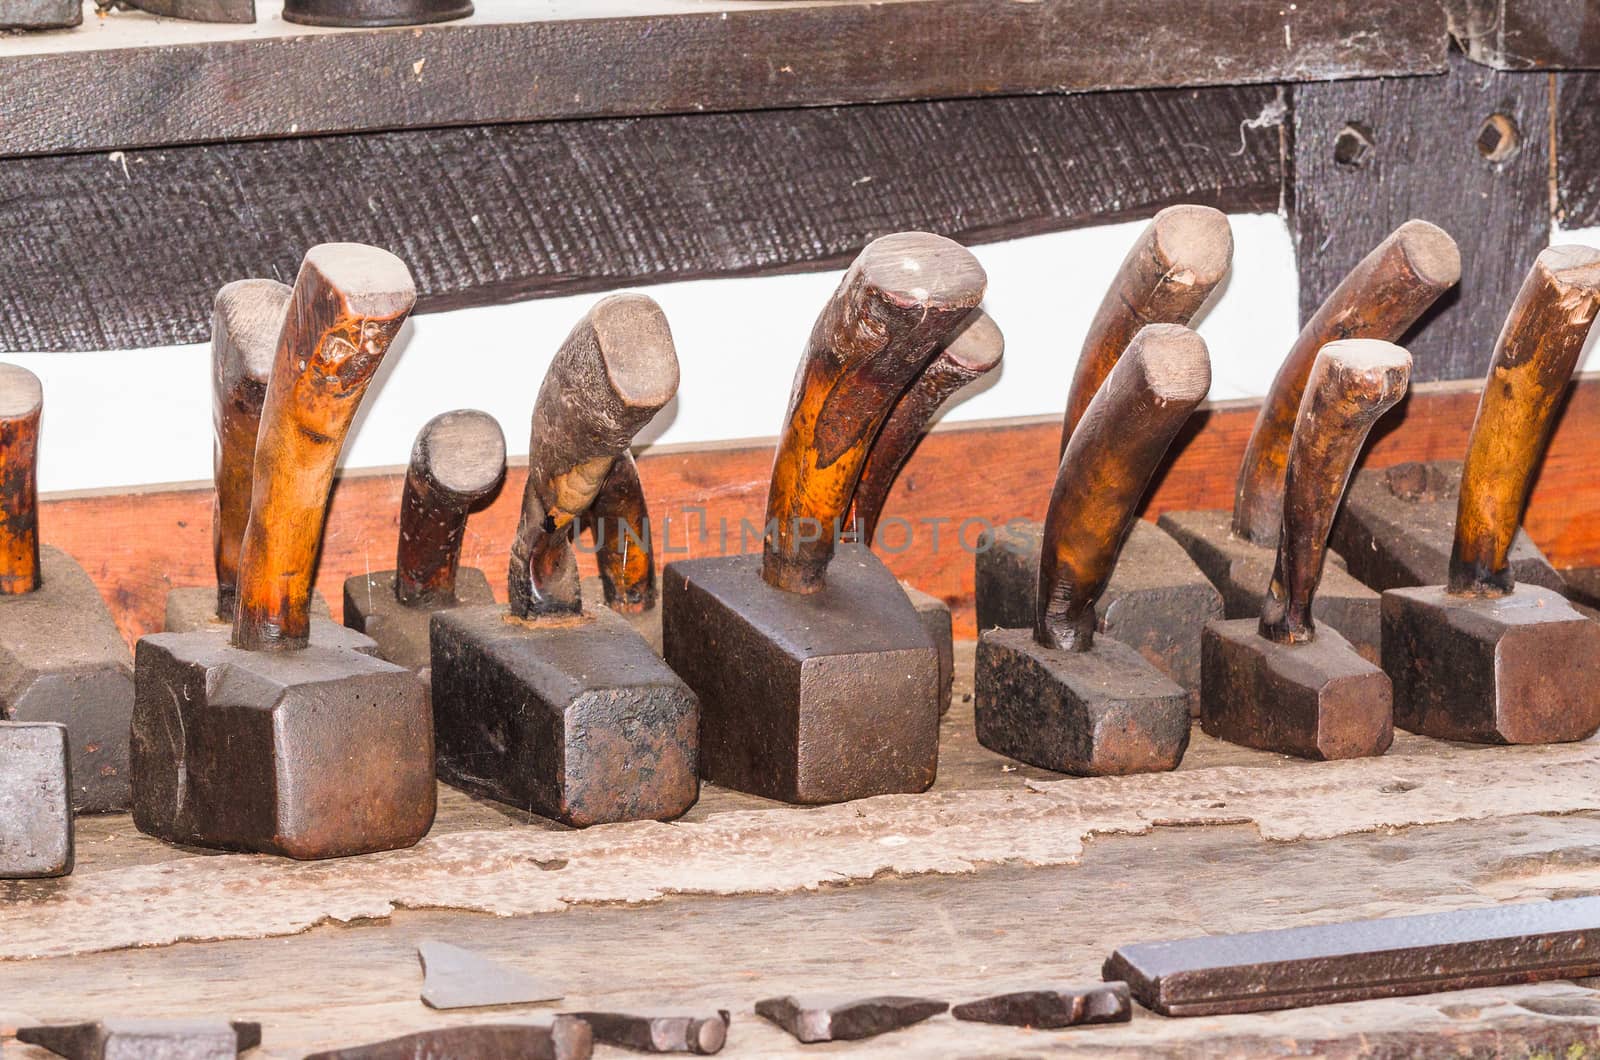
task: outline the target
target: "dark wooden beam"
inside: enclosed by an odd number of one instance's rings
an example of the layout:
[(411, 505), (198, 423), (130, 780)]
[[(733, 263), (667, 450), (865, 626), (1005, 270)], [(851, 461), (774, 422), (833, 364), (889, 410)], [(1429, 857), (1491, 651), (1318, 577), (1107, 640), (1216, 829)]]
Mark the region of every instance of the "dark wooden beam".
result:
[(1558, 73), (1554, 78), (1556, 96), (1555, 125), (1558, 220), (1566, 230), (1600, 224), (1600, 73)]
[(1444, 0), (1452, 32), (1467, 55), (1474, 61), (1502, 70), (1567, 70), (1600, 67), (1600, 22), (1593, 0)]
[(0, 156), (413, 127), (802, 106), (928, 98), (1305, 80), (1434, 72), (1442, 66), (1447, 37), (1443, 12), (1434, 3), (1414, 0), (1285, 3), (1281, 0), (1191, 0), (1177, 8), (1144, 0), (916, 0), (888, 3), (711, 4), (704, 10), (664, 9), (642, 0), (630, 17), (586, 17), (581, 2), (564, 0), (543, 17), (500, 25), (475, 22), (310, 35), (281, 23), (241, 29), (254, 38), (117, 48), (102, 45), (153, 33), (148, 22), (99, 26), (95, 48), (53, 51), (51, 41), (0, 41)]
[(1250, 87), (1023, 97), (396, 132), (99, 154), (0, 160), (0, 227), (8, 260), (0, 270), (0, 351), (122, 348), (206, 340), (212, 296), (226, 281), (258, 275), (290, 281), (307, 246), (332, 239), (374, 242), (398, 253), (413, 269), (426, 311), (696, 277), (822, 268), (842, 264), (872, 238), (893, 230), (922, 228), (977, 242), (1147, 214), (1174, 202), (1195, 201), (1233, 210), (1276, 210), (1282, 181), (1276, 87)]
[(1417, 217), (1438, 224), (1456, 239), (1463, 255), (1460, 287), (1443, 297), (1404, 341), (1415, 357), (1413, 381), (1481, 377), (1504, 317), (1528, 268), (1550, 239), (1549, 75), (1504, 73), (1452, 56), (1448, 76), (1300, 85), (1293, 88), (1294, 153), (1292, 226), (1299, 265), (1301, 319), (1307, 318), (1354, 264), (1404, 220)]

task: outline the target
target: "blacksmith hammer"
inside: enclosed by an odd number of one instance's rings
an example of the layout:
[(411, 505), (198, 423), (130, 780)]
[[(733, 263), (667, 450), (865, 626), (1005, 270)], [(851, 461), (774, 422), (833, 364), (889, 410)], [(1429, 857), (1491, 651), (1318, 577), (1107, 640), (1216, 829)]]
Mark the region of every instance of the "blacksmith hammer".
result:
[[(1222, 595), (1227, 620), (1258, 617), (1273, 568), (1282, 516), (1285, 469), (1306, 380), (1321, 349), (1330, 342), (1353, 337), (1395, 342), (1460, 276), (1459, 250), (1448, 234), (1428, 222), (1411, 220), (1402, 224), (1350, 271), (1305, 324), (1277, 372), (1257, 418), (1239, 470), (1234, 511), (1168, 511), (1159, 516), (1158, 525), (1179, 542)], [(1328, 563), (1313, 605), (1315, 621), (1338, 630), (1366, 658), (1376, 664), (1380, 656), (1377, 594), (1348, 573), (1336, 559)]]
[(333, 27), (390, 27), (427, 24), (470, 17), (474, 9), (472, 0), (285, 0), (281, 17), (288, 22), (307, 25)]
[(76, 561), (58, 549), (38, 544), (37, 458), (43, 387), (33, 373), (14, 365), (0, 364), (0, 720), (61, 723), (67, 727), (71, 756), (72, 806), (80, 814), (125, 810), (129, 804), (128, 727), (134, 700), (133, 673), (128, 649), (95, 585)]
[(1394, 737), (1390, 680), (1332, 627), (1317, 628), (1312, 606), (1326, 557), (1328, 531), (1355, 461), (1374, 423), (1404, 396), (1409, 380), (1411, 357), (1404, 349), (1381, 340), (1351, 339), (1325, 345), (1310, 369), (1288, 455), (1277, 557), (1260, 618), (1209, 622), (1204, 633), (1202, 727), (1207, 734), (1239, 744), (1317, 760), (1381, 755)]
[(140, 830), (171, 842), (315, 859), (392, 849), (413, 844), (428, 831), (435, 808), (433, 745), (426, 693), (413, 673), (392, 663), (312, 637), (309, 598), (337, 457), (363, 395), (416, 298), (407, 266), (385, 250), (347, 243), (313, 246), (302, 263), (281, 331), (266, 393), (253, 474), (252, 500), (240, 557), (236, 616), (230, 637), (220, 630), (142, 637), (136, 651), (137, 698), (133, 721), (134, 822)]
[(633, 438), (677, 392), (678, 364), (666, 318), (653, 300), (636, 294), (601, 299), (570, 333), (548, 370), (534, 407), (522, 513), (511, 553), (508, 590), (510, 606), (462, 607), (434, 613), (431, 629), (434, 710), (440, 775), (451, 784), (578, 827), (608, 822), (678, 817), (699, 795), (696, 762), (698, 707), (695, 696), (622, 617), (605, 607), (584, 611), (572, 541), (576, 519), (588, 510), (611, 470)]
[[(1005, 347), (1002, 332), (987, 313), (976, 309), (899, 398), (870, 448), (854, 496), (848, 521), (859, 541), (871, 545), (877, 540), (879, 523), (887, 498), (900, 472), (940, 411), (961, 389), (998, 367)], [(902, 581), (906, 594), (939, 651), (940, 713), (947, 713), (951, 704), (954, 664), (952, 620), (948, 603)]]
[(659, 656), (661, 652), (661, 622), (648, 507), (636, 464), (631, 452), (624, 451), (614, 462), (589, 509), (580, 520), (591, 535), (599, 574), (581, 582), (585, 608), (608, 607), (629, 622)]
[[(248, 279), (225, 284), (215, 297), (212, 320), (213, 460), (215, 493), (212, 520), (213, 555), (216, 587), (177, 587), (167, 593), (163, 630), (168, 633), (232, 626), (237, 589), (239, 555), (250, 510), (253, 469), (263, 401), (291, 288), (274, 280)], [(321, 628), (332, 619), (320, 593), (312, 592), (313, 634), (358, 644), (361, 639), (344, 637), (341, 627)]]
[(1554, 428), (1556, 412), (1600, 306), (1600, 250), (1563, 245), (1541, 251), (1516, 298), (1497, 341), (1466, 452), (1447, 584), (1386, 590), (1382, 598), (1383, 666), (1394, 684), (1395, 723), (1408, 730), (1445, 739), (1493, 743), (1548, 743), (1585, 739), (1600, 725), (1600, 625), (1577, 612), (1561, 595), (1545, 587), (1517, 583), (1509, 556), (1531, 485)]
[(376, 640), (378, 656), (416, 672), (426, 686), (431, 682), (429, 627), (432, 613), (451, 606), (492, 605), (495, 599), (483, 571), (458, 564), (469, 510), (489, 497), (505, 476), (505, 444), (502, 431), (492, 415), (475, 410), (456, 410), (434, 417), (421, 429), (414, 443), (401, 499), (396, 569), (349, 577), (344, 584), (344, 623)]
[(701, 775), (724, 786), (793, 803), (830, 803), (893, 792), (920, 792), (932, 784), (937, 769), (938, 654), (897, 580), (865, 545), (837, 543), (871, 443), (899, 397), (980, 301), (987, 281), (981, 266), (964, 247), (937, 235), (912, 232), (881, 237), (860, 252), (816, 322), (795, 380), (770, 483), (762, 553), (673, 562), (666, 567), (663, 596), (665, 657), (701, 699)]
[(1137, 332), (1083, 414), (1062, 457), (1045, 520), (1033, 627), (1025, 629), (990, 629), (981, 634), (976, 655), (975, 720), (978, 740), (991, 750), (1042, 768), (1083, 776), (1121, 775), (1174, 769), (1189, 741), (1190, 711), (1187, 692), (1123, 642), (1096, 636), (1096, 607), (1136, 516), (1137, 507), (1169, 446), (1210, 387), (1210, 364), (1206, 346), (1195, 332), (1176, 324), (1151, 324)]
[[(1233, 245), (1226, 215), (1206, 206), (1173, 206), (1158, 213), (1127, 255), (1101, 303), (1085, 339), (1068, 396), (1060, 448), (1063, 453), (1084, 412), (1138, 329), (1149, 323), (1188, 324), (1230, 269)], [(1100, 633), (1129, 645), (1189, 692), (1191, 710), (1198, 708), (1200, 632), (1206, 621), (1223, 613), (1222, 600), (1202, 572), (1167, 534), (1141, 520), (1134, 523), (1100, 603)], [(984, 536), (975, 556), (976, 608), (979, 629), (1030, 629), (1034, 626), (1043, 525), (1018, 518)]]

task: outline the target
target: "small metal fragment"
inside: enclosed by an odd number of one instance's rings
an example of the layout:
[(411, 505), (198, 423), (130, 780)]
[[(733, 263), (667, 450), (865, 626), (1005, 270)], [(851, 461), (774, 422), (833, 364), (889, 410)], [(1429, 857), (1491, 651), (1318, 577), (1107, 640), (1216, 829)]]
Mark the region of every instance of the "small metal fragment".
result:
[(479, 1060), (588, 1060), (593, 1050), (592, 1031), (586, 1022), (566, 1015), (558, 1015), (551, 1024), (487, 1024), (439, 1028), (382, 1041), (310, 1054), (304, 1060), (440, 1060), (444, 1058)]
[(879, 996), (827, 1006), (805, 1006), (792, 995), (758, 1001), (755, 1007), (757, 1014), (776, 1024), (804, 1043), (866, 1039), (916, 1024), (948, 1010), (948, 1002), (904, 996)]
[(563, 996), (561, 989), (460, 947), (432, 940), (419, 943), (418, 952), (425, 976), (421, 997), (423, 1003), (434, 1009), (448, 1009), (526, 1004), (557, 1000)]
[(609, 1012), (582, 1012), (566, 1014), (582, 1020), (590, 1026), (596, 1042), (647, 1052), (660, 1053), (674, 1052), (707, 1055), (718, 1053), (725, 1045), (730, 1016), (728, 1010), (718, 1010), (714, 1016), (706, 1017), (680, 1015), (670, 1016), (654, 1016)]
[(1187, 1016), (1231, 1014), (1590, 976), (1600, 973), (1600, 896), (1547, 902), (1533, 902), (1430, 914), (1130, 945), (1118, 948), (1104, 964), (1105, 979), (1126, 981), (1136, 1001), (1164, 1016)]
[(1053, 1029), (1081, 1025), (1131, 1021), (1130, 993), (1125, 982), (1087, 984), (1061, 988), (1021, 991), (991, 996), (955, 1006), (951, 1010), (955, 1019), (1044, 1029)]
[(71, 1024), (24, 1027), (17, 1031), (17, 1041), (41, 1047), (70, 1060), (229, 1060), (261, 1044), (261, 1030), (259, 1022), (208, 1020), (170, 1021), (115, 1019)]

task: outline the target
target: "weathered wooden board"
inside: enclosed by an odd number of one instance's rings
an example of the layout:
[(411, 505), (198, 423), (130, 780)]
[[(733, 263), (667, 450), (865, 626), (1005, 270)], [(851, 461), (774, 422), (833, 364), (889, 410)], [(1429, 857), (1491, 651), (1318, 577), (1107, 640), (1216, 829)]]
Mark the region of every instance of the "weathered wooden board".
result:
[(1561, 73), (1553, 77), (1556, 98), (1554, 135), (1557, 161), (1557, 218), (1565, 229), (1571, 229), (1600, 224), (1600, 73)]
[(412, 267), (424, 311), (697, 277), (837, 266), (878, 234), (921, 228), (973, 243), (1147, 214), (1174, 202), (1202, 202), (1237, 211), (1276, 209), (1282, 177), (1275, 87), (1258, 86), (674, 116), (386, 133), (0, 161), (0, 351), (111, 349), (206, 340), (214, 292), (225, 282), (254, 275), (291, 280), (307, 246), (332, 239), (372, 242), (392, 250)]
[(1590, 68), (1600, 66), (1600, 16), (1591, 0), (1444, 0), (1452, 32), (1466, 54), (1474, 61), (1507, 70)]
[(1439, 302), (1405, 342), (1414, 356), (1413, 381), (1481, 377), (1506, 312), (1536, 254), (1549, 243), (1550, 179), (1549, 76), (1497, 72), (1453, 55), (1448, 76), (1304, 85), (1293, 88), (1294, 153), (1292, 226), (1299, 265), (1301, 318), (1307, 318), (1353, 265), (1405, 219), (1419, 218), (1439, 224), (1457, 240), (1462, 254), (1462, 283)]
[[(1059, 450), (1059, 419), (1048, 417), (1020, 422), (954, 425), (929, 434), (903, 472), (885, 508), (885, 520), (907, 520), (910, 535), (886, 524), (881, 552), (896, 574), (953, 604), (957, 631), (973, 632), (974, 546), (983, 528), (1015, 518), (1041, 519)], [(41, 505), (42, 538), (76, 556), (102, 591), (129, 639), (158, 627), (169, 587), (211, 583), (210, 489), (195, 487), (46, 498)], [(771, 462), (771, 442), (692, 449), (645, 450), (638, 464), (657, 530), (653, 542), (659, 560), (758, 549)], [(1527, 521), (1528, 531), (1559, 567), (1600, 565), (1600, 491), (1594, 486), (1593, 453), (1600, 449), (1600, 379), (1578, 384), (1556, 432), (1531, 501)], [(319, 588), (337, 608), (346, 576), (393, 567), (402, 473), (374, 472), (344, 476), (336, 486), (318, 574)], [(1218, 509), (1230, 506), (1240, 453), (1256, 416), (1254, 403), (1228, 403), (1198, 414), (1146, 504), (1147, 519), (1169, 509)], [(1460, 458), (1479, 398), (1474, 384), (1424, 385), (1379, 425), (1365, 461), (1376, 468), (1410, 460)], [(495, 502), (469, 520), (462, 562), (485, 569), (497, 593), (504, 593), (504, 564), (518, 514), (522, 474), (514, 467)], [(592, 574), (592, 556), (584, 554), (579, 564)], [(741, 519), (755, 527), (741, 542)]]
[(1143, 0), (1044, 0), (1033, 3), (996, 3), (991, 0), (914, 0), (886, 3), (687, 4), (644, 0), (587, 10), (582, 0), (549, 5), (484, 5), (468, 22), (392, 30), (321, 33), (283, 25), (263, 3), (261, 24), (138, 48), (117, 44), (148, 38), (132, 19), (101, 26), (90, 47), (44, 40), (0, 41), (0, 156), (411, 127), (799, 106), (924, 98), (1263, 82), (1415, 73), (1440, 69), (1447, 41), (1444, 14), (1435, 4), (1403, 1), (1286, 4), (1278, 0), (1194, 0), (1181, 13)]

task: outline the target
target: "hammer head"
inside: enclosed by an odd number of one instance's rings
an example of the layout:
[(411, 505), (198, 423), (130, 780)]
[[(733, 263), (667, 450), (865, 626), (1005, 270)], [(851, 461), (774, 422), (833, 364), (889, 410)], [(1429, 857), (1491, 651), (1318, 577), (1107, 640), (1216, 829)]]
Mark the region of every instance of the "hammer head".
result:
[(1382, 595), (1383, 665), (1393, 683), (1395, 723), (1405, 729), (1438, 738), (1493, 743), (1551, 743), (1585, 739), (1600, 727), (1600, 624), (1578, 613), (1562, 596), (1544, 587), (1519, 584), (1510, 594), (1497, 597), (1455, 596), (1436, 586), (1389, 590)]
[(698, 796), (696, 750), (699, 709), (695, 696), (620, 616), (604, 608), (570, 620), (519, 620), (497, 605), (437, 611), (431, 625), (434, 717), (440, 777), (454, 785), (578, 827), (617, 821), (674, 818), (687, 810)]
[(71, 1060), (228, 1060), (261, 1044), (260, 1023), (217, 1019), (172, 1021), (115, 1019), (66, 1025), (46, 1025), (20, 1028), (17, 1033), (18, 1041), (40, 1046)]
[[(1364, 469), (1355, 473), (1331, 534), (1330, 546), (1343, 557), (1352, 575), (1375, 590), (1447, 584), (1463, 467), (1460, 461), (1410, 462), (1381, 469)], [(1508, 557), (1511, 573), (1516, 581), (1564, 592), (1565, 582), (1524, 530), (1517, 530)]]
[[(1157, 527), (1141, 519), (1133, 524), (1098, 607), (1098, 632), (1136, 648), (1145, 660), (1188, 691), (1192, 711), (1198, 709), (1200, 678), (1200, 631), (1206, 622), (1223, 616), (1223, 602), (1218, 592), (1174, 540)], [(1032, 628), (1035, 616), (1043, 525), (1032, 521), (1015, 520), (985, 535), (975, 558), (977, 628)]]
[[(213, 586), (185, 586), (169, 590), (164, 608), (162, 632), (189, 632), (211, 628), (230, 629), (232, 620), (220, 617), (217, 612), (217, 589)], [(310, 608), (313, 624), (320, 622), (332, 623), (331, 611), (321, 592), (311, 593)], [(373, 652), (374, 646), (369, 643), (363, 648), (359, 640), (351, 640), (352, 649)]]
[(0, 879), (38, 878), (66, 875), (72, 871), (74, 856), (72, 808), (69, 800), (70, 778), (67, 729), (60, 724), (0, 722)]
[(133, 676), (128, 650), (92, 581), (72, 558), (55, 548), (40, 546), (41, 583), (35, 591), (0, 597), (0, 720), (54, 722), (67, 725), (72, 763), (72, 803), (77, 812), (109, 812), (123, 810), (129, 805), (128, 732), (134, 697)]
[(1109, 638), (1097, 638), (1088, 651), (1076, 652), (1039, 645), (1031, 629), (992, 629), (981, 634), (977, 653), (975, 687), (975, 724), (979, 742), (994, 751), (1038, 767), (1081, 776), (1121, 775), (1171, 770), (1179, 764), (1189, 741), (1190, 717), (1187, 692), (1148, 664), (1135, 649)]
[(720, 784), (789, 803), (824, 804), (888, 793), (920, 792), (932, 785), (937, 771), (938, 661), (936, 650), (898, 581), (864, 545), (840, 544), (819, 592), (804, 594), (780, 591), (762, 580), (760, 554), (678, 561), (667, 566), (663, 579), (664, 644), (666, 660), (700, 696), (700, 751), (702, 776)]
[(171, 842), (279, 854), (302, 859), (336, 857), (411, 846), (431, 827), (435, 806), (432, 733), (426, 694), (411, 672), (383, 660), (319, 642), (295, 651), (248, 651), (231, 646), (226, 630), (152, 635), (139, 640), (136, 657), (136, 700), (132, 725), (133, 815), (138, 829)]
[[(375, 654), (412, 671), (429, 687), (431, 679), (430, 621), (437, 608), (424, 605), (413, 606), (400, 603), (395, 593), (396, 571), (389, 570), (348, 577), (343, 588), (344, 620), (346, 626), (371, 638), (376, 643)], [(448, 606), (481, 606), (495, 603), (493, 593), (483, 572), (476, 568), (458, 568), (454, 602)]]
[(1382, 755), (1393, 741), (1390, 683), (1381, 669), (1358, 654), (1345, 638), (1331, 627), (1319, 626), (1314, 640), (1286, 645), (1261, 636), (1258, 619), (1209, 622), (1204, 631), (1202, 727), (1207, 734), (1238, 744), (1321, 760)]

